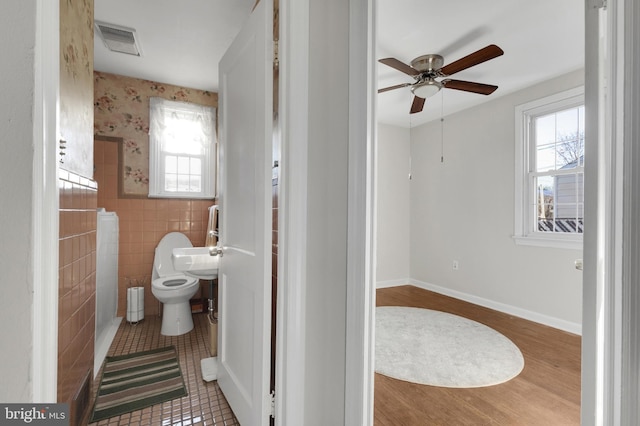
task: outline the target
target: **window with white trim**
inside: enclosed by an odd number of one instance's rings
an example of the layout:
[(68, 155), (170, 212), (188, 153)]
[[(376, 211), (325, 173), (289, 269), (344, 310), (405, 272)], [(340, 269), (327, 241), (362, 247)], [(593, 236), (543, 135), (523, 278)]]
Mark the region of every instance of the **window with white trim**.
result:
[(211, 107), (153, 97), (150, 100), (150, 117), (149, 136), (150, 150), (149, 167), (150, 171), (149, 182), (149, 197), (174, 198), (210, 199), (215, 197), (215, 159), (216, 137), (215, 129), (216, 109)]
[(516, 148), (515, 241), (519, 244), (581, 249), (582, 243), (584, 208), (584, 117), (584, 88), (580, 87), (520, 105), (516, 107)]

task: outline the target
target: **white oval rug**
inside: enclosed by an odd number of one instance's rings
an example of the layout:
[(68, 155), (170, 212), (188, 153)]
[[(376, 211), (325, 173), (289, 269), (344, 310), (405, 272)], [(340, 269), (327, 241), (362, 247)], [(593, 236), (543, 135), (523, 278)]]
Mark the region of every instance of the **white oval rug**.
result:
[(524, 358), (516, 345), (502, 334), (483, 324), (452, 314), (427, 309), (406, 307), (376, 307), (375, 371), (383, 375), (406, 381), (428, 385), (457, 388), (467, 388), (489, 386), (505, 382), (517, 376), (524, 368)]

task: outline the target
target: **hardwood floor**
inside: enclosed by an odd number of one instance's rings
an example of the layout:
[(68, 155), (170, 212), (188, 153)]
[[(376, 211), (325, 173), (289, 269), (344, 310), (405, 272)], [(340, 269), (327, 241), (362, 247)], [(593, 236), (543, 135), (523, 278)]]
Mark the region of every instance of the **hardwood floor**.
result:
[(445, 388), (414, 384), (390, 378), (379, 374), (375, 374), (375, 395), (374, 408), (375, 426), (434, 425), (530, 425), (559, 426), (580, 424), (581, 358), (581, 337), (576, 335), (486, 308), (411, 286), (403, 286), (377, 290), (377, 306), (405, 306), (426, 308), (448, 312), (480, 322), (504, 334), (520, 348), (525, 360), (525, 366), (519, 376), (505, 383), (489, 387), (465, 389)]

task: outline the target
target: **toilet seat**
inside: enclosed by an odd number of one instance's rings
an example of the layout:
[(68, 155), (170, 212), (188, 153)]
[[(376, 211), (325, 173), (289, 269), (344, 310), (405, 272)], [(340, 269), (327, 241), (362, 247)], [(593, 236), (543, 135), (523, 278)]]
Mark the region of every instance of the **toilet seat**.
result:
[(173, 275), (165, 276), (157, 278), (152, 281), (152, 288), (162, 291), (176, 291), (180, 290), (184, 288), (189, 288), (196, 284), (199, 284), (199, 280), (197, 278), (188, 276), (185, 274), (178, 273)]

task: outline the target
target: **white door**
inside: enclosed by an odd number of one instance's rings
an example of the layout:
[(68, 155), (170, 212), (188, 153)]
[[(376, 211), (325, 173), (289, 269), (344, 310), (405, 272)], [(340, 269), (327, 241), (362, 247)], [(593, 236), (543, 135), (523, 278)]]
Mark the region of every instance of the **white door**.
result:
[(271, 231), (272, 203), (271, 198), (273, 39), (272, 34), (273, 9), (272, 0), (261, 0), (219, 64), (220, 87), (219, 93), (220, 177), (219, 197), (220, 209), (220, 245), (223, 249), (223, 256), (220, 260), (219, 283), (218, 383), (240, 423), (245, 426), (268, 425), (271, 405), (269, 397), (271, 325)]

